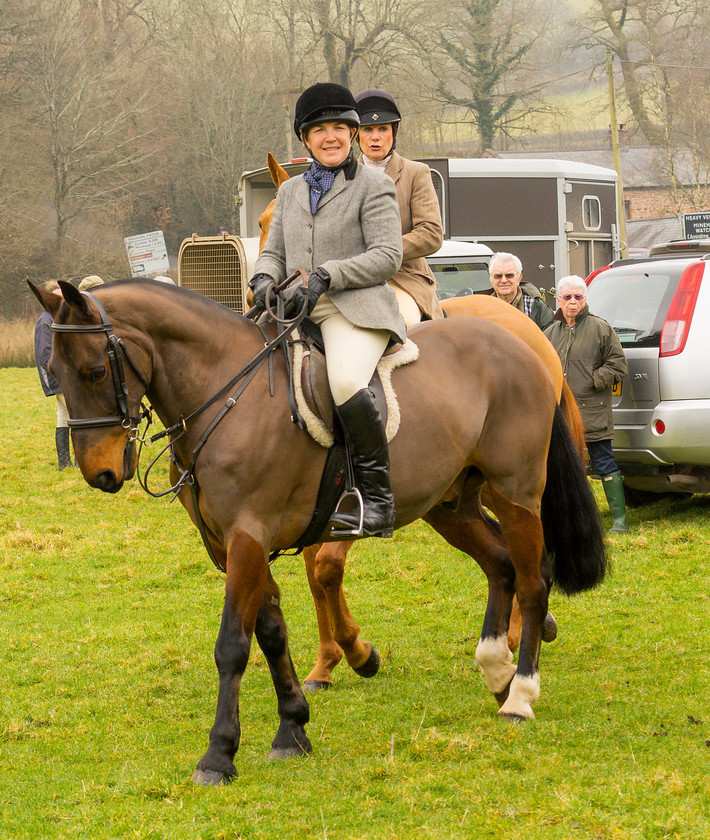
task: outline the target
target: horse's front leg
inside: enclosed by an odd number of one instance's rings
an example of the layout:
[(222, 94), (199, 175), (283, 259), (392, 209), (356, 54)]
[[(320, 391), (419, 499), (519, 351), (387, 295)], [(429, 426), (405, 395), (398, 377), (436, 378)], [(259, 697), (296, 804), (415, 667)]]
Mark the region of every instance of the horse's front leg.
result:
[(239, 690), (242, 677), (247, 665), (255, 623), (263, 600), (268, 574), (268, 566), (264, 548), (245, 532), (237, 532), (227, 551), (226, 588), (221, 624), (215, 647), (215, 660), (219, 677), (219, 688), (215, 721), (210, 733), (208, 750), (198, 763), (192, 780), (197, 784), (208, 785), (226, 784), (237, 775), (233, 760), (239, 745), (240, 735), (239, 712)]
[(270, 758), (283, 758), (311, 752), (312, 747), (305, 731), (305, 725), (309, 719), (309, 708), (296, 674), (289, 651), (287, 627), (280, 606), (280, 594), (278, 586), (269, 573), (265, 596), (257, 617), (255, 629), (257, 641), (267, 660), (277, 696), (280, 725), (271, 747)]
[[(317, 555), (323, 544), (319, 543), (302, 549), (308, 581), (315, 607), (319, 638), (319, 643), (315, 665), (304, 681), (304, 691), (315, 691), (329, 688), (332, 683), (332, 672), (342, 659), (343, 651), (339, 644), (335, 641), (330, 613), (324, 588), (317, 582), (315, 572)], [(348, 546), (352, 543), (342, 543), (343, 546)]]
[[(347, 552), (353, 543), (349, 540), (322, 544), (315, 554), (305, 560), (318, 615), (320, 644), (317, 664), (303, 685), (309, 690), (330, 687), (332, 671), (344, 653), (350, 667), (361, 677), (373, 677), (379, 669), (380, 655), (370, 643), (360, 639), (360, 628), (353, 618), (345, 598), (342, 585)], [(327, 623), (324, 614), (324, 606), (327, 611)]]

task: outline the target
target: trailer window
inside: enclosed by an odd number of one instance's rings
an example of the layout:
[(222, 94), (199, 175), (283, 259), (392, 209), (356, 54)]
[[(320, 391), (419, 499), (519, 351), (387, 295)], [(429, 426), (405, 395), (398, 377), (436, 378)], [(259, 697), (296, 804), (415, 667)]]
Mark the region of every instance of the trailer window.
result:
[(595, 231), (600, 229), (601, 225), (601, 206), (599, 197), (586, 195), (583, 199), (583, 224), (585, 229)]
[(447, 262), (445, 263), (429, 264), (437, 280), (437, 292), (439, 299), (443, 300), (449, 298), (468, 295), (488, 291), (492, 288), (490, 283), (488, 265), (484, 262)]

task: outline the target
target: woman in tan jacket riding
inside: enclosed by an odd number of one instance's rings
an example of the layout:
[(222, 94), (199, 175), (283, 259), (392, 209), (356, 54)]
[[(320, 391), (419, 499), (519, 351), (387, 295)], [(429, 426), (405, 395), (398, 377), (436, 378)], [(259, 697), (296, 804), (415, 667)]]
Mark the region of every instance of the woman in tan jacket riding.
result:
[(400, 269), (388, 282), (394, 288), (403, 318), (408, 326), (425, 319), (442, 318), (443, 314), (436, 292), (436, 280), (424, 257), (440, 249), (443, 239), (441, 215), (429, 168), (425, 164), (404, 158), (396, 150), (396, 137), (401, 115), (394, 99), (387, 91), (380, 89), (367, 89), (355, 95), (360, 117), (360, 126), (357, 137), (361, 152), (360, 162), (366, 166), (383, 170), (395, 183), (402, 228), (403, 260)]

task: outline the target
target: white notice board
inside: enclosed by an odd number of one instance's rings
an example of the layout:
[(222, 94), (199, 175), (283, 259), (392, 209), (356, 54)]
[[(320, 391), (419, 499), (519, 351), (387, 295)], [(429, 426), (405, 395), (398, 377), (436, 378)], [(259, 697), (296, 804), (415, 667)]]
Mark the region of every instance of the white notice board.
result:
[(159, 230), (151, 232), (123, 238), (125, 244), (132, 276), (139, 276), (168, 271), (170, 267), (163, 231)]

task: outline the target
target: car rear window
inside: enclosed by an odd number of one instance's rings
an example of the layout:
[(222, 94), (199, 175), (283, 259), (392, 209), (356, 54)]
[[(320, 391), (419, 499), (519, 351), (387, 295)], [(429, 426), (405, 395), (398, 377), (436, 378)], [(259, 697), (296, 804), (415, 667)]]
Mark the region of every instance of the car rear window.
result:
[(429, 264), (434, 273), (437, 283), (437, 294), (440, 299), (469, 295), (475, 293), (491, 290), (488, 267), (487, 263), (483, 262), (451, 262)]
[(605, 319), (616, 331), (623, 347), (659, 347), (661, 330), (672, 298), (687, 263), (687, 261), (669, 261), (650, 262), (621, 266), (604, 271), (595, 277), (589, 286), (587, 296), (590, 312)]

